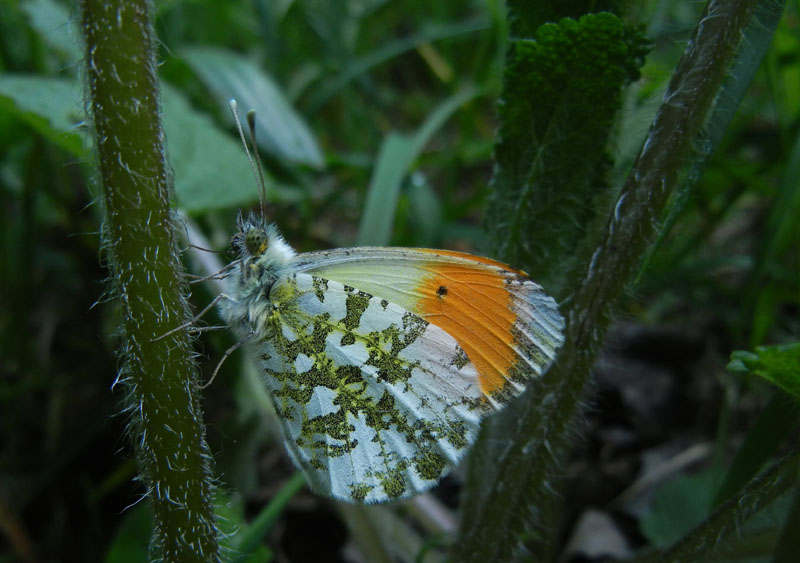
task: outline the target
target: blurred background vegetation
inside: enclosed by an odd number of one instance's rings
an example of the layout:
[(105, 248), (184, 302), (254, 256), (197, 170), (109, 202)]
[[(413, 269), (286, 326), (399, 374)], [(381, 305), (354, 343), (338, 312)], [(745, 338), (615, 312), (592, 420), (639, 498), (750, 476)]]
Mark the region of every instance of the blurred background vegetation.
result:
[[(164, 123), (175, 184), (175, 206), (182, 214), (191, 243), (226, 251), (238, 209), (254, 205), (259, 194), (227, 112), (229, 97), (259, 115), (258, 139), (267, 165), (270, 215), (297, 251), (361, 244), (427, 246), (490, 253), (482, 223), (490, 195), (497, 112), (510, 33), (504, 2), (273, 1), (227, 2), (174, 0), (155, 4)], [(796, 341), (800, 332), (798, 247), (800, 239), (800, 2), (789, 3), (741, 104), (711, 156), (695, 172), (702, 174), (693, 188), (674, 197), (657, 243), (620, 310), (595, 368), (596, 389), (578, 445), (564, 477), (568, 485), (562, 522), (550, 524), (566, 557), (598, 557), (585, 545), (585, 522), (602, 515), (603, 556), (625, 557), (642, 547), (669, 544), (709, 512), (726, 468), (740, 444), (776, 443), (764, 452), (747, 454), (758, 462), (787, 448), (798, 420), (792, 401), (744, 373), (757, 370), (758, 356), (738, 355), (732, 373), (725, 371), (731, 351)], [(116, 307), (106, 302), (96, 175), (83, 108), (85, 100), (79, 30), (73, 3), (48, 0), (0, 2), (0, 284), (0, 560), (145, 561), (150, 525), (116, 392)], [(460, 475), (447, 479), (428, 506), (413, 502), (376, 511), (368, 518), (317, 498), (300, 486), (277, 438), (259, 381), (243, 354), (231, 359), (204, 397), (208, 437), (215, 459), (226, 523), (233, 530), (268, 506), (275, 508), (258, 560), (368, 560), (374, 526), (384, 545), (378, 551), (399, 560), (438, 560), (457, 519)], [(640, 147), (671, 73), (702, 10), (701, 2), (611, 2), (626, 23), (642, 25), (653, 46), (637, 79), (626, 91), (612, 130), (608, 184), (618, 191)], [(769, 558), (789, 506), (786, 502), (756, 525), (755, 539), (736, 553)], [(232, 340), (226, 333), (205, 334), (198, 345), (202, 373), (209, 375)], [(199, 308), (213, 298), (213, 288), (194, 287), (193, 304)], [(544, 280), (564, 271), (554, 264), (531, 275)], [(203, 273), (203, 267), (187, 259), (189, 271)], [(269, 506), (280, 490), (288, 502)]]

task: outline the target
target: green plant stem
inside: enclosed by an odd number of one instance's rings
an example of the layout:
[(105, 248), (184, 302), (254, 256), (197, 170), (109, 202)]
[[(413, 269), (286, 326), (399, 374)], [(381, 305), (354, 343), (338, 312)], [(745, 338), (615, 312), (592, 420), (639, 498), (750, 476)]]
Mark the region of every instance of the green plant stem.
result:
[(754, 514), (767, 506), (798, 483), (798, 470), (800, 466), (800, 452), (796, 451), (775, 463), (751, 481), (736, 494), (719, 506), (706, 520), (669, 548), (635, 559), (636, 563), (653, 563), (663, 561), (672, 563), (710, 560), (712, 551), (732, 532), (736, 531), (741, 524)]
[(177, 331), (162, 339), (155, 340), (191, 317), (181, 288), (181, 270), (176, 257), (170, 198), (172, 188), (163, 146), (163, 135), (159, 118), (157, 78), (150, 2), (146, 0), (84, 0), (81, 5), (81, 24), (85, 40), (86, 74), (106, 213), (104, 235), (113, 286), (122, 308), (121, 351), (123, 363), (118, 380), (127, 386), (127, 408), (131, 422), (130, 429), (136, 449), (141, 474), (155, 517), (154, 555), (164, 561), (219, 561), (217, 535), (210, 496), (212, 487), (208, 453), (197, 393), (197, 377), (190, 338), (186, 330)]
[[(459, 561), (507, 561), (521, 559), (544, 561), (551, 559), (559, 510), (553, 477), (561, 471), (569, 451), (576, 422), (582, 413), (581, 402), (596, 352), (607, 328), (614, 303), (630, 283), (651, 240), (691, 143), (698, 135), (732, 61), (743, 30), (758, 0), (710, 0), (674, 73), (642, 149), (608, 219), (605, 232), (564, 311), (567, 319), (567, 339), (556, 363), (533, 393), (527, 393), (507, 417), (496, 417), (483, 432), (469, 468), (467, 493), (462, 506), (462, 520), (452, 559)], [(514, 438), (497, 432), (503, 423)]]

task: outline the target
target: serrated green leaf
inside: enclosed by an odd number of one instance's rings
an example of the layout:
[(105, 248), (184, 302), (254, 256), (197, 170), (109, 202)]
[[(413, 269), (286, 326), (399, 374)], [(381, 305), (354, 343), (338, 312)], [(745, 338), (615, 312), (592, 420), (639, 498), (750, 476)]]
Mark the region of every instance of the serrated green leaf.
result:
[(532, 2), (525, 0), (508, 0), (509, 20), (511, 24), (511, 30), (513, 35), (520, 38), (533, 36), (538, 28), (544, 23), (557, 21), (565, 17), (577, 18), (586, 13), (609, 12), (617, 12), (620, 2), (616, 0), (573, 0), (553, 2)]
[(750, 372), (757, 367), (759, 359), (758, 355), (748, 351), (740, 350), (732, 352), (730, 361), (726, 368), (729, 372), (739, 374), (745, 374)]
[(772, 398), (748, 432), (727, 472), (713, 503), (719, 504), (736, 492), (773, 456), (784, 437), (795, 428), (800, 420), (800, 408), (797, 401), (800, 390), (800, 342), (787, 345), (756, 348), (756, 352), (744, 351), (733, 351), (727, 367), (728, 371), (737, 375), (756, 374), (779, 386), (791, 396), (779, 392)]
[(515, 41), (505, 73), (504, 92), (498, 109), (501, 123), (495, 152), (497, 165), (491, 184), (493, 189), (487, 219), (487, 235), (494, 254), (508, 262), (532, 272), (554, 290), (561, 285), (579, 251), (587, 226), (602, 208), (596, 201), (608, 188), (605, 178), (610, 162), (605, 148), (614, 115), (620, 106), (623, 86), (636, 78), (648, 45), (640, 32), (627, 26), (612, 13), (583, 15), (580, 20), (562, 19), (556, 24), (545, 24), (537, 30), (535, 38)]
[(236, 99), (240, 107), (246, 111), (252, 109), (256, 110), (256, 138), (260, 147), (277, 158), (320, 168), (324, 165), (323, 155), (304, 119), (291, 105), (276, 82), (259, 66), (242, 56), (219, 49), (195, 47), (182, 50), (181, 54), (215, 96), (226, 107), (230, 99)]
[(61, 78), (25, 75), (1, 74), (0, 79), (0, 107), (24, 121), (45, 137), (79, 159), (85, 157), (84, 139), (82, 102), (80, 85), (71, 80)]
[(745, 369), (767, 380), (780, 387), (797, 400), (800, 399), (800, 341), (790, 344), (774, 346), (767, 346), (757, 347), (754, 354), (749, 352), (737, 351), (732, 353), (729, 368), (732, 364), (735, 369)]
[(771, 381), (790, 393), (796, 399), (800, 399), (800, 341), (790, 344), (756, 348), (759, 358), (759, 365), (755, 373)]

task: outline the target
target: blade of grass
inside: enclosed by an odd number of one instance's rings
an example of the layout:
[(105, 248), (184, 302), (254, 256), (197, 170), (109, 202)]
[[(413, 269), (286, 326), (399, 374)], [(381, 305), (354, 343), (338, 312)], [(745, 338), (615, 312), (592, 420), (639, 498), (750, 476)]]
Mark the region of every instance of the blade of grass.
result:
[(369, 186), (363, 214), (360, 223), (357, 245), (365, 245), (386, 246), (390, 241), (396, 205), (402, 183), (413, 160), (413, 142), (408, 136), (393, 131), (388, 133), (381, 145)]
[(780, 257), (786, 253), (790, 246), (800, 240), (800, 230), (797, 219), (800, 215), (800, 138), (800, 132), (798, 132), (776, 194), (769, 209), (764, 230), (764, 235), (760, 241), (755, 263), (751, 272), (748, 290), (743, 294), (748, 296), (747, 308), (753, 312), (749, 320), (750, 332), (750, 344), (754, 346), (763, 342), (768, 330), (774, 324), (775, 312), (774, 307), (775, 299), (770, 299), (769, 295), (772, 291), (772, 278), (776, 272), (769, 271), (769, 267), (780, 263)]
[(474, 87), (466, 87), (448, 98), (433, 111), (413, 136), (391, 131), (385, 138), (380, 148), (368, 189), (366, 201), (359, 228), (358, 245), (389, 245), (397, 203), (402, 183), (416, 160), (432, 137), (442, 126), (447, 119), (462, 105), (480, 93)]
[(732, 462), (726, 473), (714, 500), (713, 505), (719, 505), (735, 493), (750, 479), (757, 474), (758, 470), (772, 457), (781, 441), (797, 426), (800, 419), (800, 409), (797, 404), (779, 390), (773, 396), (747, 433)]
[(443, 25), (431, 26), (412, 36), (392, 41), (362, 57), (354, 60), (338, 75), (320, 84), (310, 96), (307, 106), (308, 115), (314, 115), (333, 96), (353, 80), (366, 72), (373, 67), (384, 63), (406, 52), (416, 49), (421, 45), (445, 39), (450, 39), (489, 29), (490, 23), (480, 18), (479, 20)]
[(247, 527), (242, 533), (235, 538), (234, 546), (238, 553), (231, 561), (238, 563), (245, 561), (250, 554), (254, 552), (261, 542), (281, 516), (288, 503), (305, 485), (305, 480), (301, 473), (296, 472), (284, 485), (269, 503)]

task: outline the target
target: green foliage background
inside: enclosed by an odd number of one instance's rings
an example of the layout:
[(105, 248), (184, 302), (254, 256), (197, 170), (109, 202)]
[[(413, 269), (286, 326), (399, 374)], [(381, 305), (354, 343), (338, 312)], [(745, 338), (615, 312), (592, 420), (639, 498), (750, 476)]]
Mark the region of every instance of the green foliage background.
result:
[[(159, 2), (154, 5), (163, 122), (175, 187), (174, 205), (183, 215), (190, 242), (226, 250), (237, 209), (254, 205), (259, 194), (226, 111), (229, 97), (257, 110), (259, 143), (267, 167), (269, 213), (298, 251), (363, 243), (443, 247), (489, 254), (528, 271), (567, 306), (643, 141), (671, 75), (703, 8), (695, 2), (425, 2), (325, 2), (284, 0), (277, 2)], [(151, 528), (145, 502), (127, 511), (144, 493), (124, 432), (126, 417), (117, 379), (120, 311), (105, 295), (98, 180), (86, 119), (78, 7), (52, 0), (4, 0), (0, 5), (0, 261), (0, 525), (6, 538), (0, 557), (55, 559), (68, 552), (76, 560), (142, 561), (148, 556)], [(780, 2), (758, 2), (767, 19), (748, 29), (747, 41), (710, 116), (684, 159), (656, 241), (614, 316), (645, 324), (703, 327), (719, 350), (708, 377), (718, 379), (728, 398), (720, 416), (718, 450), (726, 451), (730, 421), (739, 403), (756, 401), (759, 415), (734, 459), (720, 455), (714, 472), (674, 483), (662, 499), (686, 494), (698, 503), (690, 522), (703, 522), (711, 509), (731, 499), (760, 508), (770, 502), (755, 489), (733, 498), (764, 464), (792, 446), (798, 416), (791, 398), (798, 387), (797, 351), (799, 284), (798, 252), (800, 205), (800, 3), (789, 1), (779, 24)], [(263, 391), (244, 356), (233, 358), (203, 397), (215, 474), (219, 476), (218, 526), (230, 535), (225, 549), (248, 548), (255, 560), (270, 560), (275, 546), (260, 536), (280, 520), (302, 484), (277, 462), (259, 472), (265, 450), (280, 459)], [(444, 556), (452, 530), (444, 526), (419, 527), (417, 509), (340, 507), (322, 514), (343, 528), (369, 560)], [(665, 548), (689, 531), (672, 529), (682, 506), (658, 501), (642, 526), (648, 545)], [(770, 524), (771, 539), (758, 555), (790, 558), (788, 531), (800, 512), (789, 497)], [(218, 332), (199, 342), (201, 371), (208, 375), (232, 339)], [(550, 528), (549, 539), (520, 539), (514, 557), (559, 553), (558, 532)], [(541, 514), (558, 514), (557, 506), (531, 507), (519, 527), (541, 528)], [(193, 302), (200, 308), (213, 297), (214, 287), (193, 286)], [(758, 375), (787, 391), (774, 397)], [(561, 485), (545, 474), (540, 487), (555, 490)], [(186, 251), (189, 271), (207, 273)], [(736, 348), (754, 351), (737, 353), (726, 375), (727, 356)], [(573, 439), (576, 420), (569, 423), (567, 443)]]

